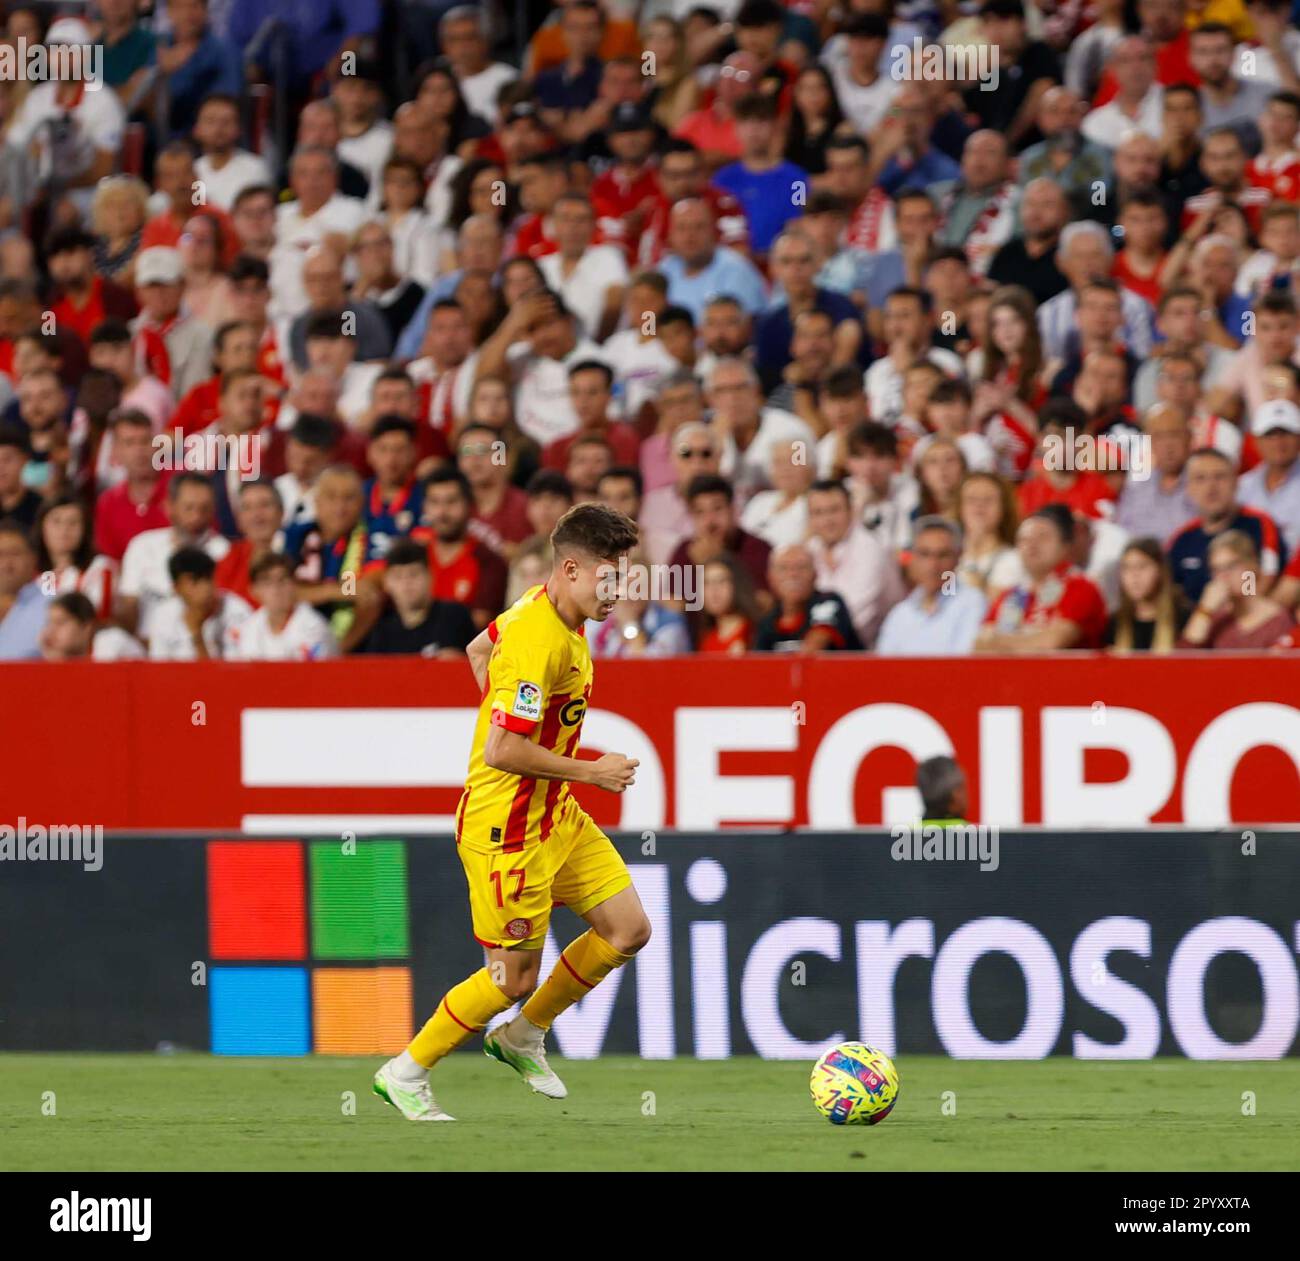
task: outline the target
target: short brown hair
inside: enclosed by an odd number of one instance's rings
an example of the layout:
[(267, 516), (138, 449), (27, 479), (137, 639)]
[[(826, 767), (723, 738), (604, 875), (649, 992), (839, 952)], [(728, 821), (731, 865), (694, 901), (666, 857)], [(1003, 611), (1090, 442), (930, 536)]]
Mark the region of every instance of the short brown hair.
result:
[(602, 504), (588, 502), (575, 505), (561, 517), (551, 536), (551, 544), (557, 556), (578, 551), (603, 560), (611, 560), (630, 550), (638, 542), (639, 534), (637, 526), (625, 515)]

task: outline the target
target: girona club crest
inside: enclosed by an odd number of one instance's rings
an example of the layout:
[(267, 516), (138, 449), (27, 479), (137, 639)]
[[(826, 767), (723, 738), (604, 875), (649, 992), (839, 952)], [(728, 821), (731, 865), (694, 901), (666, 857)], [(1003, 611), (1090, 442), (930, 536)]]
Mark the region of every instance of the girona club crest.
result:
[(525, 940), (532, 934), (533, 928), (531, 919), (522, 917), (510, 920), (506, 925), (505, 930), (507, 936), (514, 940)]

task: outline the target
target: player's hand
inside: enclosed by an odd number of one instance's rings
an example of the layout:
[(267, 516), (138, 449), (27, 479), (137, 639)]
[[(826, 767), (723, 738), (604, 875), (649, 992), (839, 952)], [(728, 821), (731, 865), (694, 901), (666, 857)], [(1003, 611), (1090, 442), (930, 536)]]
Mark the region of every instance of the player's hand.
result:
[(639, 765), (638, 761), (616, 753), (609, 753), (602, 756), (593, 763), (590, 772), (592, 783), (608, 792), (621, 793), (635, 782), (635, 768)]

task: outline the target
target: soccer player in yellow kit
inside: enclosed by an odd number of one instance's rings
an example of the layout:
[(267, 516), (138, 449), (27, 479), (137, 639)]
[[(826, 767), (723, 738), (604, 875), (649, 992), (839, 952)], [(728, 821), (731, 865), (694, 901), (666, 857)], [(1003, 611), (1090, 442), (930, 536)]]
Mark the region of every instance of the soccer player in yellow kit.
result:
[[(467, 652), (482, 693), (466, 784), (457, 811), (456, 841), (468, 883), (474, 935), (486, 951), (486, 966), (450, 990), (404, 1052), (385, 1063), (374, 1077), (374, 1091), (412, 1121), (452, 1120), (432, 1097), (428, 1069), (520, 999), (527, 999), (517, 1017), (485, 1037), (484, 1052), (514, 1069), (533, 1090), (553, 1099), (568, 1093), (545, 1059), (544, 1038), (555, 1018), (636, 953), (650, 938), (650, 926), (625, 864), (609, 839), (571, 796), (569, 783), (588, 783), (619, 794), (634, 782), (636, 760), (611, 752), (594, 761), (575, 758), (594, 672), (583, 629), (587, 619), (607, 619), (617, 598), (618, 561), (637, 541), (637, 528), (627, 517), (602, 505), (585, 502), (565, 513), (551, 535), (555, 563), (548, 582), (529, 591), (470, 644)], [(564, 950), (549, 978), (537, 986), (551, 905), (564, 904), (591, 926)]]

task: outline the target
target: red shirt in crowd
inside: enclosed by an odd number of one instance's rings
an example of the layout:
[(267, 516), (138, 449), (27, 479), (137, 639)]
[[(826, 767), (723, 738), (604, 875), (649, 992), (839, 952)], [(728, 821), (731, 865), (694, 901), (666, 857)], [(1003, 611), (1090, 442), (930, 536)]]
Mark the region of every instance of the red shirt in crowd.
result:
[(541, 458), (543, 466), (563, 472), (566, 468), (570, 451), (577, 439), (589, 436), (598, 436), (608, 443), (612, 451), (614, 465), (636, 465), (639, 457), (640, 439), (634, 427), (621, 422), (606, 423), (605, 428), (598, 430), (583, 430), (548, 444), (542, 449)]
[(124, 481), (102, 493), (97, 500), (95, 510), (94, 540), (96, 551), (114, 560), (121, 561), (130, 541), (137, 535), (147, 530), (165, 527), (170, 524), (166, 509), (168, 473), (162, 473), (155, 484), (148, 500), (142, 504), (137, 504), (130, 498), (128, 484)]
[(69, 330), (76, 334), (84, 345), (88, 345), (91, 332), (107, 318), (128, 322), (138, 313), (138, 307), (133, 296), (125, 289), (96, 275), (92, 280), (89, 297), (83, 306), (78, 307), (67, 293), (61, 293), (50, 309), (60, 330)]
[(985, 624), (994, 626), (1005, 634), (1024, 628), (1040, 629), (1055, 621), (1066, 620), (1080, 627), (1081, 637), (1076, 648), (1100, 648), (1108, 620), (1105, 601), (1096, 585), (1067, 561), (1035, 589), (1027, 586), (1008, 589), (998, 596), (986, 615)]
[(1113, 502), (1118, 496), (1103, 474), (1091, 471), (1076, 473), (1072, 486), (1062, 490), (1052, 485), (1041, 472), (1037, 472), (1019, 486), (1018, 497), (1022, 519), (1046, 505), (1058, 503), (1068, 506), (1071, 510), (1093, 518), (1109, 519), (1113, 514)]
[(657, 172), (650, 166), (642, 168), (634, 178), (629, 179), (621, 166), (615, 166), (597, 177), (592, 183), (589, 196), (600, 229), (606, 241), (621, 246), (630, 261), (635, 258), (640, 234), (629, 233), (625, 217), (638, 207), (643, 206), (648, 217), (660, 197)]
[(504, 606), (508, 573), (505, 561), (487, 544), (472, 536), (466, 537), (454, 558), (445, 564), (439, 561), (431, 531), (426, 527), (418, 527), (411, 531), (411, 538), (427, 543), (434, 598), (451, 601), (465, 605), (473, 612), (485, 611), (490, 616), (495, 616)]
[(480, 528), (475, 531), (493, 550), (499, 550), (502, 543), (513, 544), (522, 542), (531, 536), (534, 532), (527, 516), (528, 497), (525, 491), (515, 485), (507, 485), (502, 500), (495, 511), (485, 514), (475, 509), (473, 520)]
[(218, 589), (239, 595), (255, 608), (260, 606), (260, 602), (255, 599), (251, 591), (250, 578), (253, 545), (248, 539), (238, 539), (231, 542), (229, 550), (216, 566), (214, 581)]
[[(1156, 45), (1156, 82), (1164, 87), (1185, 83), (1199, 88), (1201, 82), (1190, 61), (1190, 34), (1185, 28), (1172, 41)], [(1093, 101), (1094, 108), (1105, 105), (1117, 95), (1118, 85), (1111, 70), (1107, 69), (1103, 74)]]

